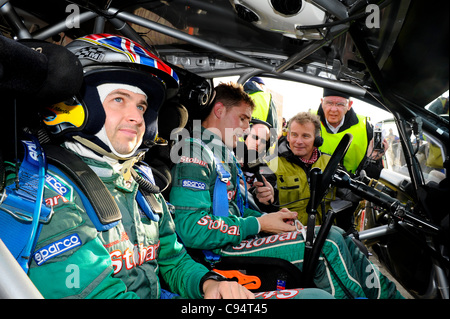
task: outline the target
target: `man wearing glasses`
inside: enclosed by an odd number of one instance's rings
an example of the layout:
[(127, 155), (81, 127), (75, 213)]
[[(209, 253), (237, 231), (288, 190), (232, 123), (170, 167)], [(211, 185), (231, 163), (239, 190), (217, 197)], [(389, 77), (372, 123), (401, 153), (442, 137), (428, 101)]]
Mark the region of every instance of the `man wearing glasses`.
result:
[[(363, 170), (371, 178), (378, 179), (383, 168), (382, 156), (388, 147), (387, 140), (382, 140), (382, 150), (374, 149), (374, 129), (372, 125), (365, 116), (356, 114), (352, 107), (353, 102), (348, 94), (330, 89), (324, 89), (323, 97), (317, 113), (320, 117), (321, 123), (321, 134), (323, 138), (323, 143), (319, 150), (324, 153), (332, 155), (343, 136), (347, 133), (351, 133), (353, 137), (352, 142), (344, 158), (343, 163), (346, 170), (351, 174), (358, 177)], [(340, 213), (336, 220), (337, 225), (346, 230), (351, 229), (353, 222), (353, 214), (359, 202), (358, 198), (353, 197), (348, 194), (337, 194), (339, 198), (352, 201), (353, 205), (348, 209)]]
[(383, 167), (381, 159), (382, 155), (387, 148), (387, 143), (384, 139), (383, 144), (384, 151), (377, 151), (373, 149), (373, 143), (374, 129), (365, 116), (357, 115), (352, 108), (353, 102), (348, 94), (329, 89), (324, 89), (323, 97), (317, 113), (320, 117), (321, 123), (322, 135), (324, 142), (320, 150), (331, 155), (334, 151), (342, 138), (347, 132), (353, 134), (353, 140), (344, 158), (344, 166), (347, 171), (352, 174), (357, 174), (364, 169), (369, 177), (378, 178)]

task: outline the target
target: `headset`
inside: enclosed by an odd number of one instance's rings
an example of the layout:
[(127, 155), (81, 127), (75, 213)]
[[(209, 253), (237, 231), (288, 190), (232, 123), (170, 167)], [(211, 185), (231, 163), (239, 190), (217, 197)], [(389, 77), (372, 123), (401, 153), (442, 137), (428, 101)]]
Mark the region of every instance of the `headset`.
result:
[[(320, 121), (319, 122), (319, 129), (317, 130), (316, 127), (315, 128), (315, 133), (316, 134), (314, 141), (313, 146), (318, 148), (323, 145), (324, 141), (323, 137), (320, 135), (322, 135), (322, 131)], [(289, 127), (291, 119), (290, 119), (287, 124), (287, 127)], [(317, 134), (317, 131), (320, 133)]]
[(321, 137), (321, 133), (318, 134), (320, 135), (315, 136), (314, 145), (314, 146), (318, 148), (319, 147), (323, 145), (324, 140), (322, 136)]

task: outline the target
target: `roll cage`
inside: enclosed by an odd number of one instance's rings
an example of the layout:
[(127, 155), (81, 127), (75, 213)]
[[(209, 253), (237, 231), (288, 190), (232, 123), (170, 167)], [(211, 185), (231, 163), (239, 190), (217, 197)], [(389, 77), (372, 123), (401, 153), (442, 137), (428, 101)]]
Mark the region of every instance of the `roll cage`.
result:
[[(318, 39), (289, 39), (281, 35), (259, 29), (250, 23), (237, 19), (229, 0), (203, 1), (189, 1), (185, 0), (137, 2), (128, 7), (120, 1), (77, 1), (71, 2), (49, 1), (51, 10), (47, 16), (41, 2), (31, 4), (26, 1), (1, 1), (0, 2), (1, 32), (12, 38), (46, 40), (59, 37), (61, 33), (73, 37), (112, 30), (157, 51), (160, 56), (172, 65), (180, 75), (181, 86), (178, 98), (190, 108), (209, 101), (212, 87), (211, 78), (238, 74), (240, 84), (256, 75), (274, 77), (343, 91), (391, 112), (396, 123), (412, 185), (412, 197), (416, 202), (421, 200), (417, 192), (426, 184), (411, 141), (410, 134), (419, 135), (425, 130), (444, 145), (449, 145), (448, 120), (427, 111), (424, 106), (448, 88), (448, 17), (445, 8), (431, 10), (428, 4), (418, 1), (401, 1), (389, 0), (371, 3), (379, 6), (382, 24), (379, 29), (368, 29), (363, 25), (371, 13), (365, 11), (366, 1), (310, 1), (326, 12), (327, 22), (318, 26), (301, 26), (300, 29), (319, 29), (322, 36)], [(403, 55), (417, 48), (414, 44), (421, 41), (428, 45), (427, 54), (422, 50), (418, 54), (423, 54), (424, 64), (419, 64), (420, 59)], [(146, 32), (157, 32), (170, 40), (161, 44), (154, 43), (150, 46)], [(31, 287), (29, 291), (18, 291), (16, 296), (35, 296)], [(448, 167), (448, 149), (442, 149), (446, 171)], [(140, 5), (147, 13), (141, 16), (135, 10)], [(441, 32), (441, 37), (433, 40), (427, 38)], [(79, 23), (80, 28), (74, 28), (67, 22)], [(429, 219), (432, 214), (424, 209), (426, 215)], [(149, 11), (157, 16), (147, 17)], [(221, 30), (230, 27), (229, 33)], [(410, 71), (412, 65), (416, 66), (415, 70)], [(417, 24), (418, 15), (422, 22)], [(226, 23), (221, 28), (219, 22)], [(162, 18), (170, 23), (161, 22)], [(419, 84), (424, 89), (418, 90)]]

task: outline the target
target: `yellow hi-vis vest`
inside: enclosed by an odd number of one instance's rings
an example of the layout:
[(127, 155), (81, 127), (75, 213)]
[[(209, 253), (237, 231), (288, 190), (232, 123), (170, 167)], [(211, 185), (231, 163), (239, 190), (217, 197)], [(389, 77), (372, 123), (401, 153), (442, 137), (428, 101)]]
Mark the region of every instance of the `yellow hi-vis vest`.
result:
[(335, 134), (327, 132), (327, 131), (322, 122), (321, 125), (321, 134), (324, 140), (323, 145), (319, 148), (322, 153), (332, 154), (343, 137), (346, 133), (350, 133), (354, 136), (352, 142), (344, 158), (344, 166), (348, 172), (355, 173), (362, 160), (363, 160), (366, 154), (369, 141), (368, 142), (367, 136), (366, 123), (367, 119), (363, 116), (357, 115), (359, 122), (346, 130)]
[[(305, 171), (297, 165), (288, 161), (285, 157), (279, 156), (270, 162), (269, 163), (269, 168), (274, 168), (274, 171), (277, 177), (277, 185), (279, 200), (279, 204), (283, 207), (298, 213), (298, 218), (302, 224), (306, 226), (308, 218), (308, 215), (306, 209), (310, 196), (310, 189)], [(316, 162), (310, 168), (319, 167), (323, 172), (331, 157), (328, 154), (322, 154)], [(335, 198), (335, 189), (333, 188), (325, 197), (325, 213), (330, 209), (330, 201)], [(317, 209), (316, 224), (319, 225), (323, 223), (321, 203)], [(292, 204), (285, 205), (290, 202)], [(277, 165), (276, 170), (274, 165)]]
[(271, 93), (259, 91), (254, 93), (250, 94), (250, 96), (254, 102), (255, 106), (255, 107), (252, 113), (252, 118), (258, 119), (263, 121), (267, 121), (267, 119), (269, 111), (271, 98)]

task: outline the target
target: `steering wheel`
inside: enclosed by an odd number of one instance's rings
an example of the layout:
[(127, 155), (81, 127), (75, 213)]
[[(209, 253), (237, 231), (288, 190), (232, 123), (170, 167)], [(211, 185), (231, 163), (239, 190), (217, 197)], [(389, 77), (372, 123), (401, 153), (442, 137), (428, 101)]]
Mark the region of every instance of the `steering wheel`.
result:
[[(316, 186), (314, 199), (312, 205), (312, 209), (316, 210), (323, 198), (327, 189), (331, 182), (333, 174), (335, 173), (340, 163), (344, 157), (352, 141), (353, 137), (350, 133), (346, 133), (342, 138), (332, 155), (319, 181), (315, 186)], [(308, 247), (306, 244), (305, 246), (303, 272), (303, 277), (304, 283), (307, 287), (312, 286), (314, 276), (319, 257), (322, 247), (330, 229), (332, 221), (332, 218), (328, 218), (322, 226), (321, 226), (313, 245)], [(306, 241), (310, 240), (308, 236), (314, 236), (312, 231), (312, 233), (306, 235)]]
[[(331, 183), (333, 174), (335, 173), (337, 169), (339, 164), (343, 159), (352, 141), (353, 137), (351, 133), (346, 133), (342, 138), (332, 155), (326, 167), (323, 172), (321, 182), (317, 187), (318, 187), (316, 195), (317, 201), (316, 200), (317, 206), (321, 202), (325, 194), (327, 189)], [(318, 207), (313, 207), (316, 209)]]

